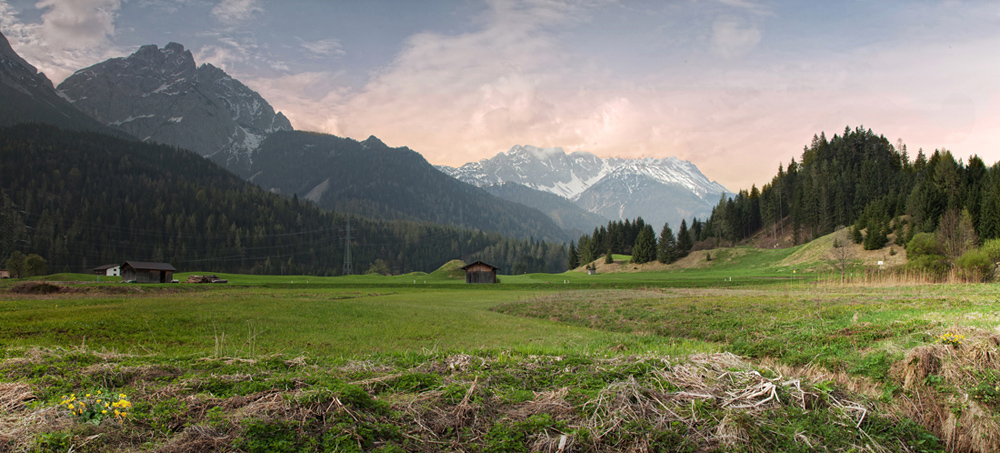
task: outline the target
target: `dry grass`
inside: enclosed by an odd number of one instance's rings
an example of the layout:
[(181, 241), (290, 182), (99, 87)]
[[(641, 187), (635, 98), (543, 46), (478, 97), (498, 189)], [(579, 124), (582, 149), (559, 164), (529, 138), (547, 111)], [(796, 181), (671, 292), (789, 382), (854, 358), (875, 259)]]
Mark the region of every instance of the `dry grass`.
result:
[[(270, 379), (272, 372), (256, 369), (257, 363), (209, 359), (209, 363), (247, 370), (228, 374), (210, 373), (198, 379), (163, 373), (160, 364), (120, 367), (112, 363), (82, 367), (80, 373), (97, 376), (116, 368), (134, 377), (130, 395), (138, 401), (156, 402), (176, 399), (178, 410), (163, 415), (156, 423), (169, 431), (143, 434), (143, 425), (133, 425), (119, 449), (168, 452), (229, 450), (244, 434), (244, 426), (255, 421), (285, 421), (299, 427), (299, 436), (314, 436), (304, 428), (328, 430), (339, 420), (351, 421), (337, 428), (352, 436), (362, 436), (349, 427), (377, 423), (400, 425), (400, 436), (425, 451), (470, 451), (483, 449), (499, 427), (523, 430), (523, 445), (531, 451), (572, 452), (652, 451), (670, 445), (704, 451), (719, 449), (768, 450), (748, 444), (760, 441), (755, 426), (781, 416), (791, 408), (807, 412), (824, 410), (861, 440), (866, 420), (878, 409), (848, 390), (824, 396), (809, 384), (825, 377), (819, 370), (756, 366), (728, 352), (680, 357), (637, 356), (594, 359), (590, 365), (565, 365), (566, 357), (544, 356), (485, 356), (465, 354), (443, 355), (403, 370), (387, 362), (370, 359), (332, 368), (308, 365), (303, 357), (284, 361), (299, 378), (290, 389), (277, 387), (244, 395), (215, 396), (197, 391), (202, 380), (236, 383)], [(23, 382), (0, 384), (0, 445), (6, 450), (27, 451), (38, 433), (70, 430), (77, 421), (51, 404), (29, 408), (23, 403), (34, 398), (32, 386)], [(341, 401), (341, 397), (306, 381), (311, 374), (341, 374), (363, 370), (376, 376), (351, 383), (371, 391), (405, 374), (418, 371), (439, 375), (445, 386), (417, 392), (379, 392), (374, 397), (391, 407), (392, 412), (376, 412)], [(533, 390), (529, 400), (514, 403), (506, 398), (504, 379), (494, 381), (493, 374), (515, 373), (526, 377), (555, 371), (600, 375), (639, 364), (649, 371), (609, 381), (580, 402), (578, 390), (562, 384)], [(825, 440), (806, 429), (789, 441), (817, 449)], [(897, 447), (870, 440), (853, 442), (854, 451), (881, 452)], [(75, 438), (74, 442), (101, 442), (101, 435), (114, 436), (112, 427), (101, 424), (88, 439)], [(993, 352), (968, 350), (970, 360), (993, 360)], [(206, 417), (211, 408), (221, 408), (225, 422), (219, 424)], [(456, 386), (463, 389), (460, 400), (443, 389)], [(517, 428), (540, 420), (553, 420), (539, 428)], [(677, 433), (671, 444), (664, 444), (663, 433)], [(33, 352), (40, 359), (59, 352)], [(309, 399), (318, 391), (327, 398)], [(954, 425), (966, 426), (963, 418)]]
[(892, 372), (912, 396), (908, 400), (899, 402), (899, 409), (903, 414), (916, 420), (941, 438), (948, 450), (954, 452), (1000, 452), (1000, 425), (995, 408), (988, 407), (982, 402), (970, 397), (967, 389), (971, 389), (982, 383), (984, 371), (1000, 369), (1000, 356), (997, 349), (997, 337), (982, 333), (968, 337), (968, 341), (958, 347), (941, 344), (922, 346), (911, 350), (904, 359), (894, 366)]

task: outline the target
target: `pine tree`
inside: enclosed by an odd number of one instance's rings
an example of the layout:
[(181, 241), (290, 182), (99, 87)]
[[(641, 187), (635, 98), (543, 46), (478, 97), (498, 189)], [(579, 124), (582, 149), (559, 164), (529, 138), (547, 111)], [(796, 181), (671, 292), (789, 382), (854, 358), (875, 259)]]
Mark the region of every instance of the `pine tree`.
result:
[(608, 264), (612, 264), (613, 262), (613, 253), (612, 249), (609, 248), (605, 256), (605, 263)]
[(670, 228), (668, 223), (665, 223), (661, 232), (657, 246), (657, 260), (662, 263), (667, 264), (674, 262), (676, 259), (676, 254), (677, 242), (671, 229)]
[(632, 262), (638, 264), (642, 264), (647, 263), (656, 259), (657, 251), (657, 247), (655, 233), (650, 225), (645, 225), (638, 236), (633, 247)]

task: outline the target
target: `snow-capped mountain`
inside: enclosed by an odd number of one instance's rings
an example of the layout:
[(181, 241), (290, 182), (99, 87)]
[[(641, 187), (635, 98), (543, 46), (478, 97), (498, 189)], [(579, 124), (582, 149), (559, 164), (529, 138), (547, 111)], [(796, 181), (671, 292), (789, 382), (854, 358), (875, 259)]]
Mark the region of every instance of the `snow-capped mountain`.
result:
[(515, 183), (565, 197), (584, 209), (610, 219), (624, 219), (640, 216), (656, 226), (668, 221), (675, 230), (681, 219), (706, 218), (717, 203), (721, 195), (730, 192), (720, 184), (705, 177), (694, 164), (673, 157), (632, 159), (618, 158), (601, 158), (586, 152), (565, 153), (561, 148), (541, 148), (530, 146), (516, 146), (491, 158), (466, 164), (458, 168), (439, 166), (440, 170), (462, 181), (481, 187), (506, 183)]
[(58, 88), (62, 95), (79, 109), (106, 125), (119, 129), (144, 141), (153, 141), (189, 149), (214, 160), (234, 171), (242, 174), (250, 165), (252, 154), (269, 134), (283, 130), (292, 130), (291, 124), (280, 112), (276, 112), (260, 95), (220, 69), (208, 64), (196, 65), (191, 53), (180, 44), (170, 43), (161, 49), (154, 45), (145, 45), (128, 57), (111, 59), (78, 71), (61, 83)]

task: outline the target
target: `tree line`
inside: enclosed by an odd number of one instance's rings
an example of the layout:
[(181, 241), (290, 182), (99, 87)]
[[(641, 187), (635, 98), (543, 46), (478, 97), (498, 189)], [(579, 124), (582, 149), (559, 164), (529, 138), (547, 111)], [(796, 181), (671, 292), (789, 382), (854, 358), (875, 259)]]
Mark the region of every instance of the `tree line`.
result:
[[(682, 220), (677, 233), (673, 232), (668, 223), (664, 223), (658, 238), (655, 234), (653, 227), (645, 222), (640, 216), (633, 220), (609, 221), (608, 225), (595, 228), (593, 234), (583, 235), (576, 241), (569, 244), (567, 267), (572, 270), (582, 265), (588, 265), (603, 256), (608, 263), (612, 262), (614, 254), (632, 255), (632, 263), (642, 264), (656, 260), (662, 263), (669, 264), (687, 256), (694, 246), (694, 241), (697, 235), (694, 230), (688, 228), (686, 220)], [(700, 229), (702, 224), (698, 223)]]
[[(134, 142), (96, 133), (63, 131), (51, 126), (25, 124), (0, 130), (0, 263), (17, 251), (45, 258), (52, 272), (81, 272), (96, 266), (131, 260), (169, 262), (182, 271), (207, 271), (266, 274), (340, 275), (344, 268), (346, 225), (350, 221), (352, 265), (359, 274), (380, 258), (392, 272), (431, 271), (453, 258), (475, 259), (496, 258), (495, 264), (512, 270), (520, 261), (526, 273), (565, 269), (566, 246), (535, 241), (510, 239), (498, 233), (409, 221), (380, 221), (323, 210), (295, 197), (287, 198), (263, 190), (191, 152), (167, 146)], [(492, 251), (503, 245), (505, 253), (501, 256)]]

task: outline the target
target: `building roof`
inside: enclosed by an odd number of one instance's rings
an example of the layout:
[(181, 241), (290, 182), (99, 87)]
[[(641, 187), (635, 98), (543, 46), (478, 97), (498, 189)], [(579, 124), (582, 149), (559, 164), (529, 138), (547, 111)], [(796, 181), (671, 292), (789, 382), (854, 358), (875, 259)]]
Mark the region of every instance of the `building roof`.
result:
[(462, 270), (466, 270), (471, 267), (475, 265), (479, 264), (487, 266), (491, 268), (495, 271), (499, 271), (501, 268), (497, 267), (481, 261), (476, 261), (460, 268)]
[(122, 266), (128, 265), (134, 269), (139, 270), (171, 271), (177, 271), (177, 269), (173, 266), (168, 263), (145, 262), (133, 261), (126, 261)]
[(119, 267), (122, 265), (120, 264), (107, 264), (109, 265), (105, 265), (93, 268), (93, 270), (97, 271), (106, 270), (114, 268)]

